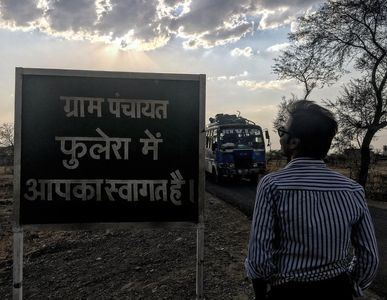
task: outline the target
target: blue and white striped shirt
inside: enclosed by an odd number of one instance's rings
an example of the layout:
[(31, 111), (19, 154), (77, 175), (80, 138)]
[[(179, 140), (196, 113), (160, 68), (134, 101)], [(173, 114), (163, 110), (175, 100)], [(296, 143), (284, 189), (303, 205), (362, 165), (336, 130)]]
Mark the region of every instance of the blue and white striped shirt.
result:
[(258, 185), (251, 229), (248, 256), (245, 263), (248, 277), (252, 279), (263, 279), (268, 281), (273, 285), (278, 285), (290, 281), (316, 281), (332, 278), (342, 273), (349, 273), (354, 283), (354, 291), (356, 295), (362, 295), (362, 291), (370, 285), (376, 274), (378, 263), (377, 245), (373, 226), (366, 202), (363, 188), (354, 181), (327, 168), (324, 161), (305, 158), (298, 158), (292, 160), (285, 168), (265, 176)]

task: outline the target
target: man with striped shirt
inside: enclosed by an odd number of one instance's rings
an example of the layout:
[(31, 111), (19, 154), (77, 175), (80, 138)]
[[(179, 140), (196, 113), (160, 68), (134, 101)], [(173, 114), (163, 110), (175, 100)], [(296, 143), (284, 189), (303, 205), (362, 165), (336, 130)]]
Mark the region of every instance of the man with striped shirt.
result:
[(311, 101), (301, 100), (294, 103), (289, 108), (289, 119), (286, 126), (278, 129), (280, 137), (281, 149), (285, 155), (292, 158), (289, 164), (283, 169), (265, 176), (258, 184), (247, 259), (245, 263), (248, 277), (252, 279), (256, 299), (310, 299), (339, 300), (353, 299), (352, 295), (361, 296), (363, 292), (371, 283), (376, 273), (378, 262), (377, 246), (373, 226), (362, 187), (354, 181), (327, 168), (323, 160), (327, 154), (333, 138), (337, 131), (337, 124), (332, 113)]

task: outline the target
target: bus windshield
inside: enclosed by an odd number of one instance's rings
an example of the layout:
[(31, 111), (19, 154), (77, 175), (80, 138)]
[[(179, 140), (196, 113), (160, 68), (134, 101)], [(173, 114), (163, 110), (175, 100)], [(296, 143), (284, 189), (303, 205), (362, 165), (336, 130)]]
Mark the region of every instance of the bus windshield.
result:
[(222, 148), (237, 148), (242, 149), (249, 148), (253, 148), (255, 149), (264, 147), (264, 143), (261, 130), (257, 128), (228, 128), (220, 130), (220, 143)]

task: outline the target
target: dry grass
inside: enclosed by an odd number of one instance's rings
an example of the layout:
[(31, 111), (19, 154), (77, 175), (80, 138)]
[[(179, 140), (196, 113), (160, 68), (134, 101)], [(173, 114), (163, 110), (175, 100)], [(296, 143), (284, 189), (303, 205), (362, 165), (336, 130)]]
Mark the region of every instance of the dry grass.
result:
[[(383, 201), (387, 202), (387, 160), (384, 160), (370, 165), (367, 184), (366, 188), (367, 198), (374, 201)], [(347, 177), (354, 179), (356, 178), (355, 173), (355, 168), (349, 167), (350, 163), (345, 163), (341, 165), (332, 165), (328, 164), (328, 167), (342, 174)], [(287, 163), (286, 160), (270, 160), (267, 165), (267, 169), (269, 173), (277, 170), (284, 167)]]

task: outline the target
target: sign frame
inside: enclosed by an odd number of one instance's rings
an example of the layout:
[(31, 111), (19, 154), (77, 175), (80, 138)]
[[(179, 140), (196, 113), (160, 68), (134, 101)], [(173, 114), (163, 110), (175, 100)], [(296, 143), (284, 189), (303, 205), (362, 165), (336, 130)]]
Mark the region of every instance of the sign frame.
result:
[[(115, 229), (119, 230), (123, 229), (144, 228), (196, 228), (197, 232), (197, 253), (196, 276), (196, 299), (204, 299), (203, 288), (204, 246), (204, 205), (205, 183), (204, 155), (205, 137), (205, 108), (206, 86), (206, 74), (200, 74), (150, 73), (132, 72), (123, 72), (80, 70), (58, 69), (27, 68), (17, 67), (15, 74), (15, 113), (14, 117), (15, 123), (14, 164), (14, 175), (13, 190), (14, 198), (12, 222), (13, 232), (13, 299), (22, 299), (23, 259), (23, 244), (24, 230), (34, 231), (83, 230)], [(21, 164), (22, 102), (23, 75), (75, 77), (134, 79), (169, 80), (180, 81), (198, 81), (199, 85), (199, 114), (198, 118), (199, 122), (198, 127), (199, 131), (198, 144), (198, 182), (196, 191), (198, 204), (198, 222), (141, 222), (129, 221), (125, 222), (93, 223), (39, 224), (20, 224), (21, 176)]]
[(196, 227), (204, 221), (204, 190), (205, 182), (204, 159), (205, 131), (205, 87), (206, 79), (204, 74), (195, 75), (191, 74), (151, 73), (123, 72), (98, 71), (78, 70), (46, 69), (21, 68), (16, 68), (15, 89), (15, 143), (14, 166), (14, 214), (13, 219), (15, 226), (20, 227), (20, 215), (21, 159), (21, 141), (22, 119), (22, 84), (24, 75), (51, 76), (87, 77), (94, 78), (98, 77), (105, 78), (140, 79), (163, 80), (173, 80), (178, 81), (180, 80), (199, 81), (199, 127), (199, 156), (198, 160), (199, 164), (198, 185), (196, 192), (198, 196), (198, 223), (186, 222), (127, 222), (117, 223), (113, 222), (105, 223), (77, 223), (55, 224), (24, 224), (23, 228), (30, 230), (75, 230), (79, 229), (83, 230), (115, 228), (120, 229), (138, 227), (150, 228), (159, 227)]

